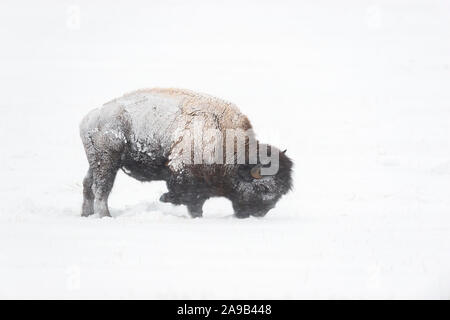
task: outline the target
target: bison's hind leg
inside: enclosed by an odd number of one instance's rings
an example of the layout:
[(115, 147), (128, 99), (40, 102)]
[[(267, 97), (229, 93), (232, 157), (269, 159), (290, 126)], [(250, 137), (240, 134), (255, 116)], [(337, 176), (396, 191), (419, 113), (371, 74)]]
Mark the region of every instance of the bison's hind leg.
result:
[(93, 213), (98, 214), (100, 217), (111, 216), (107, 204), (108, 198), (113, 186), (116, 175), (121, 165), (120, 161), (121, 157), (121, 153), (120, 144), (115, 141), (111, 141), (102, 131), (95, 134), (97, 135), (89, 136), (83, 140), (90, 168), (84, 181), (84, 199), (82, 216), (87, 216)]
[(100, 217), (110, 217), (110, 214), (107, 201), (113, 186), (118, 169), (116, 167), (105, 165), (100, 165), (97, 167), (89, 170), (83, 181), (83, 197), (82, 216), (85, 217), (89, 216), (95, 213), (98, 213)]
[(118, 167), (113, 165), (108, 161), (107, 163), (101, 163), (98, 167), (93, 169), (93, 178), (94, 208), (94, 212), (99, 214), (100, 217), (111, 217), (108, 206), (108, 198), (113, 186), (114, 182), (118, 169)]
[(89, 216), (93, 214), (94, 214), (94, 194), (92, 190), (93, 182), (93, 170), (89, 169), (83, 181), (83, 195), (82, 216), (85, 217)]

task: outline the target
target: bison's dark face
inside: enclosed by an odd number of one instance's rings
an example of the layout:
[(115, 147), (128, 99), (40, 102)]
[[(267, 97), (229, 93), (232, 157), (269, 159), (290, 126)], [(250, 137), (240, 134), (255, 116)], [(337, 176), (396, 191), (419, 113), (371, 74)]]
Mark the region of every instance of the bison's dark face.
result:
[(265, 216), (270, 209), (274, 208), (278, 200), (291, 189), (292, 183), (291, 173), (292, 169), (292, 162), (283, 152), (279, 152), (279, 168), (277, 173), (273, 175), (261, 175), (261, 164), (253, 165), (240, 165), (237, 171), (234, 187), (232, 201), (233, 206), (236, 216), (240, 218), (245, 218), (250, 216), (261, 217)]

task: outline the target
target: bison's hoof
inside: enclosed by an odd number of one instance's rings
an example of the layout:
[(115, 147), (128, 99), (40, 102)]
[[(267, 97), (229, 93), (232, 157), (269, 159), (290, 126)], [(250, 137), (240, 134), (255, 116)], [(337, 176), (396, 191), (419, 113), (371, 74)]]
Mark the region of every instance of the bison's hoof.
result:
[(105, 212), (101, 212), (99, 215), (100, 218), (112, 218), (111, 214), (109, 212), (103, 213)]
[(179, 205), (181, 204), (179, 198), (176, 197), (175, 194), (171, 193), (172, 192), (168, 192), (161, 195), (160, 200), (162, 202), (166, 203), (170, 203), (174, 205)]
[(193, 218), (202, 218), (203, 216), (202, 212), (189, 212), (190, 216)]
[(171, 202), (172, 198), (171, 196), (168, 192), (163, 194), (162, 194), (159, 200), (162, 202), (167, 203), (171, 203), (172, 201)]

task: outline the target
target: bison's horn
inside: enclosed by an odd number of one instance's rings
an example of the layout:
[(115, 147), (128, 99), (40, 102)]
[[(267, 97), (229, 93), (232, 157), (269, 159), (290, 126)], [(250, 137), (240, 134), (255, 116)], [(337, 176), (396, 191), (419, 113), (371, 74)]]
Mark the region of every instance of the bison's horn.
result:
[(284, 154), (285, 154), (287, 150), (286, 148), (284, 151), (281, 152)]
[(262, 178), (261, 173), (261, 168), (258, 166), (254, 166), (251, 170), (251, 172), (250, 172), (253, 178), (257, 179), (261, 179)]

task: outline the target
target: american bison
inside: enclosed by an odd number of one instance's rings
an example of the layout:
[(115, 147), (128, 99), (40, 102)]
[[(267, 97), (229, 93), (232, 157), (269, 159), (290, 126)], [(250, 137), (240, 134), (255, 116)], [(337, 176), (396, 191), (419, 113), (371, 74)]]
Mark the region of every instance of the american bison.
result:
[(83, 197), (82, 216), (88, 216), (96, 213), (101, 217), (110, 216), (107, 201), (118, 170), (122, 169), (128, 175), (140, 181), (166, 180), (168, 191), (160, 197), (160, 201), (177, 205), (184, 204), (192, 217), (201, 217), (203, 204), (209, 197), (226, 197), (231, 201), (236, 216), (242, 218), (253, 216), (263, 217), (292, 186), (292, 161), (275, 147), (259, 143), (256, 139), (249, 121), (232, 103), (207, 95), (179, 89), (161, 89), (156, 88), (135, 91), (111, 101), (92, 111), (84, 117), (80, 125), (80, 133), (89, 164), (89, 169), (83, 183)]

